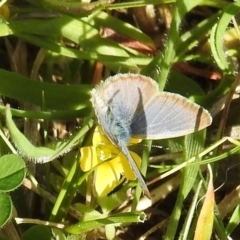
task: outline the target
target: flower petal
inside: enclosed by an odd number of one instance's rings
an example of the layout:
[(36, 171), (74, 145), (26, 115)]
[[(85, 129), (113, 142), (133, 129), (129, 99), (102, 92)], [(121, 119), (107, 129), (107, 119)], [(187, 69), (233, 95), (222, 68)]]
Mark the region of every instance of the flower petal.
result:
[(143, 141), (142, 140), (142, 139), (135, 138), (131, 138), (128, 143), (128, 145), (132, 145), (137, 144)]
[(92, 143), (93, 141), (93, 146), (104, 145), (110, 145), (112, 144), (109, 139), (108, 139), (106, 135), (103, 131), (100, 125), (98, 125), (95, 129), (93, 136)]
[[(124, 174), (127, 179), (132, 180), (136, 179), (135, 173), (133, 171), (130, 165), (128, 159), (124, 156), (126, 155), (120, 154), (123, 170)], [(141, 158), (135, 153), (130, 151), (130, 153), (136, 163), (138, 167), (139, 168), (140, 168), (141, 162)]]
[(116, 158), (112, 160), (105, 163), (104, 163), (97, 168), (95, 175), (95, 189), (98, 196), (102, 196), (107, 194), (113, 190), (120, 182), (121, 175), (122, 171), (122, 165), (118, 158)]
[(81, 157), (80, 162), (80, 166), (83, 172), (84, 171), (88, 171), (97, 165), (100, 161), (98, 158), (97, 153), (97, 149), (94, 147), (83, 147), (80, 149)]
[[(128, 160), (119, 149), (119, 148), (112, 144), (104, 133), (100, 125), (98, 125), (95, 129), (93, 136), (93, 146), (89, 147), (85, 147), (81, 148), (81, 161), (80, 166), (83, 171), (88, 171), (95, 167), (95, 166), (101, 162), (103, 163), (95, 170), (95, 189), (98, 196), (105, 195), (112, 191), (121, 181), (121, 176), (123, 176), (130, 180), (137, 179), (129, 164)], [(130, 152), (138, 167), (139, 165), (140, 167), (141, 159), (135, 152)], [(130, 145), (135, 144), (141, 142), (141, 139), (136, 139), (132, 138), (129, 142)], [(112, 160), (104, 162), (104, 161), (109, 159), (113, 158)]]

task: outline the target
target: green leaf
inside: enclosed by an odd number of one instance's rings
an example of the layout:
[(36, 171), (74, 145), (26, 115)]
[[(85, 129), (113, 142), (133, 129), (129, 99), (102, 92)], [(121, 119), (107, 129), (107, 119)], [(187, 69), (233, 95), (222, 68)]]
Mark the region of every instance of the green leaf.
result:
[(53, 240), (57, 239), (52, 235), (51, 228), (44, 226), (35, 226), (29, 229), (29, 230), (25, 232), (21, 238), (21, 240)]
[(93, 122), (89, 121), (86, 125), (82, 127), (82, 129), (67, 142), (66, 143), (62, 143), (58, 148), (54, 150), (46, 147), (37, 147), (32, 144), (25, 136), (25, 135), (20, 132), (12, 119), (12, 115), (8, 104), (6, 107), (6, 123), (12, 140), (18, 149), (20, 155), (24, 156), (25, 157), (29, 160), (33, 161), (37, 163), (45, 163), (53, 160), (59, 156), (69, 151), (69, 150), (89, 129), (92, 126)]
[(0, 70), (0, 84), (1, 86), (0, 91), (1, 95), (2, 95), (22, 101), (31, 103), (49, 109), (47, 108), (58, 110), (76, 110), (80, 109), (85, 108), (90, 105), (90, 97), (89, 93), (92, 87), (88, 85), (61, 85), (45, 83), (38, 81), (1, 69)]
[(195, 95), (203, 95), (204, 93), (202, 89), (195, 81), (176, 71), (172, 70), (170, 74), (168, 83), (166, 87), (166, 91), (170, 91), (171, 92), (180, 94), (186, 97), (187, 98), (189, 98)]
[[(182, 170), (182, 176), (180, 188), (178, 194), (177, 200), (172, 214), (170, 218), (168, 227), (166, 235), (169, 239), (173, 239), (176, 233), (181, 215), (182, 211), (183, 202), (189, 193), (192, 188), (198, 173), (199, 166), (195, 166), (187, 167)], [(183, 145), (179, 142), (180, 138), (169, 141), (171, 149), (175, 152), (183, 151), (183, 159), (180, 161), (186, 161), (193, 156), (197, 156), (203, 149), (204, 144), (205, 140), (205, 136), (206, 130), (201, 130), (203, 131), (196, 132), (190, 135), (184, 137), (184, 143)], [(197, 162), (201, 160), (197, 159)]]
[(83, 217), (81, 219), (83, 222), (88, 221), (94, 220), (102, 217), (103, 215), (97, 211), (90, 207), (80, 203), (78, 203), (74, 205), (77, 210), (83, 214)]
[(25, 136), (25, 135), (20, 132), (12, 119), (11, 111), (8, 105), (6, 108), (6, 123), (12, 140), (18, 149), (19, 153), (23, 156), (35, 162), (39, 162), (42, 163), (50, 161), (51, 157), (55, 152), (55, 151), (49, 148), (43, 147), (35, 147)]
[(1, 157), (0, 160), (0, 191), (11, 191), (15, 189), (22, 184), (23, 181), (25, 177), (26, 172), (26, 168), (25, 163), (18, 155), (10, 154), (11, 155), (6, 155)]
[(45, 7), (50, 9), (51, 10), (57, 11), (59, 12), (72, 14), (78, 16), (82, 13), (87, 12), (95, 8), (103, 8), (109, 4), (110, 4), (110, 1), (106, 0), (100, 0), (93, 2), (89, 3), (89, 2), (71, 1), (67, 1), (51, 0), (41, 0), (42, 5)]
[(143, 222), (146, 218), (145, 214), (143, 213), (138, 213), (140, 214), (134, 213), (123, 213), (119, 214), (116, 214), (111, 216), (105, 217), (104, 218), (104, 214), (101, 218), (96, 218), (95, 220), (89, 221), (80, 222), (76, 224), (66, 228), (65, 230), (70, 233), (75, 234), (81, 234), (87, 231), (93, 230), (95, 228), (103, 226), (110, 224), (117, 224), (117, 225), (125, 223)]
[(236, 205), (238, 206), (236, 207), (231, 215), (231, 216), (228, 223), (226, 227), (226, 233), (229, 235), (239, 226), (240, 222), (240, 205)]
[(224, 9), (224, 13), (220, 19), (215, 25), (212, 30), (211, 37), (211, 42), (210, 40), (211, 45), (212, 53), (219, 68), (223, 70), (232, 74), (233, 73), (235, 69), (234, 64), (231, 64), (230, 59), (227, 59), (227, 58), (224, 47), (223, 41), (223, 37), (229, 24), (233, 17), (239, 13), (240, 8), (240, 4), (238, 3), (233, 3), (226, 8)]
[(127, 200), (126, 190), (123, 188), (119, 190), (119, 191), (108, 196), (102, 196), (98, 198), (98, 202), (101, 207), (103, 212), (106, 213), (110, 212), (120, 206), (123, 202)]
[[(79, 19), (75, 19), (69, 16), (64, 15), (60, 18), (58, 18), (43, 20), (44, 19), (38, 20), (15, 20), (11, 21), (7, 24), (3, 22), (0, 24), (0, 28), (4, 29), (0, 34), (0, 35), (5, 36), (9, 34), (13, 34), (33, 44), (56, 53), (73, 58), (103, 61), (101, 62), (110, 67), (113, 71), (117, 72), (120, 66), (126, 71), (139, 71), (138, 64), (145, 65), (150, 61), (150, 58), (143, 57), (139, 60), (129, 55), (129, 53), (119, 44), (106, 38), (99, 37), (99, 26), (96, 26), (95, 22), (91, 25), (89, 23), (91, 18), (95, 18), (95, 15), (89, 16), (86, 21)], [(124, 34), (128, 33), (131, 37), (136, 36), (138, 41), (148, 42), (148, 45), (153, 45), (152, 40), (144, 34), (129, 24), (127, 25), (123, 22), (103, 13), (98, 13), (99, 19), (97, 17), (96, 21), (101, 24), (103, 22), (101, 26), (106, 26), (106, 20), (118, 23), (118, 27)], [(81, 46), (81, 51), (63, 46), (60, 41), (63, 37), (68, 39)], [(133, 31), (131, 36), (129, 28)], [(141, 57), (141, 53), (137, 54)]]
[(149, 46), (154, 46), (154, 44), (151, 38), (137, 28), (130, 24), (114, 17), (105, 12), (102, 11), (97, 14), (96, 14), (95, 18), (91, 18), (87, 17), (82, 19), (88, 22), (88, 23), (96, 25), (98, 29), (99, 28), (103, 26), (108, 27), (117, 31), (118, 32), (130, 37)]
[(8, 195), (1, 193), (0, 194), (0, 214), (1, 212), (0, 217), (0, 227), (2, 227), (7, 223), (10, 218), (12, 214), (12, 203), (10, 197)]

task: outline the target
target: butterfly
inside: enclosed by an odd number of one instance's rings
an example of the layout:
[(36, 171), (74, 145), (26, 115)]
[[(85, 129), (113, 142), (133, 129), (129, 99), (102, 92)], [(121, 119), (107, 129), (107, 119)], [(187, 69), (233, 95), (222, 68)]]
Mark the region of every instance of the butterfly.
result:
[(211, 124), (212, 119), (208, 111), (200, 106), (177, 94), (166, 92), (160, 92), (158, 88), (158, 84), (151, 78), (138, 74), (119, 74), (108, 78), (103, 82), (96, 86), (91, 92), (91, 101), (97, 117), (98, 121), (104, 132), (112, 143), (118, 147), (128, 160), (131, 167), (142, 188), (145, 195), (150, 199), (150, 194), (143, 177), (139, 170), (128, 149), (127, 145), (131, 137), (145, 139), (163, 139), (183, 136), (205, 128)]

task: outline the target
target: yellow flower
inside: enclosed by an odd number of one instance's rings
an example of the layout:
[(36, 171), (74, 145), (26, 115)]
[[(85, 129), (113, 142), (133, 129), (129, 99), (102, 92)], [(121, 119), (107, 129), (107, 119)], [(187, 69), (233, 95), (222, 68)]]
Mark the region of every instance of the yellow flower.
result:
[[(113, 190), (121, 181), (121, 177), (123, 176), (129, 180), (134, 180), (136, 177), (129, 164), (127, 159), (116, 146), (112, 144), (104, 134), (100, 126), (97, 126), (93, 135), (93, 146), (83, 147), (80, 149), (81, 155), (81, 159), (80, 166), (83, 171), (88, 171), (95, 167), (99, 163), (103, 162), (95, 171), (94, 182), (95, 190), (98, 196), (103, 196), (107, 194)], [(133, 158), (139, 167), (142, 159), (135, 153), (130, 151), (130, 153)], [(132, 138), (128, 144), (135, 144), (141, 142), (141, 140)]]

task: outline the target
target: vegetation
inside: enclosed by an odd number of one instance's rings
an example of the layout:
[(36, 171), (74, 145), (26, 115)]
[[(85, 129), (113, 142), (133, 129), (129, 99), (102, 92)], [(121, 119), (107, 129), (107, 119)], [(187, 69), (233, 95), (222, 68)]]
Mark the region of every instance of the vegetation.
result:
[[(76, 1), (58, 0), (41, 0), (7, 1), (1, 0), (0, 5), (0, 77), (1, 111), (0, 146), (0, 239), (42, 239), (157, 239), (239, 239), (239, 152), (240, 148), (238, 123), (240, 119), (236, 93), (239, 82), (239, 43), (240, 39), (238, 15), (240, 11), (240, 3), (220, 0), (183, 0), (179, 1), (159, 0), (117, 1), (99, 0), (91, 3)], [(158, 82), (160, 90), (178, 93), (209, 110), (214, 120), (209, 128), (184, 137), (162, 140), (135, 142), (131, 149), (142, 162), (141, 169), (149, 188), (152, 199), (144, 197), (137, 181), (124, 175), (120, 178), (112, 179), (105, 171), (100, 180), (101, 184), (95, 180), (100, 167), (108, 168), (106, 163), (88, 164), (95, 159), (93, 155), (103, 154), (111, 159), (119, 154), (102, 137), (96, 127), (94, 113), (90, 100), (90, 92), (94, 85), (110, 76), (118, 73), (137, 73), (151, 77)], [(106, 190), (98, 187), (110, 182), (116, 184)], [(100, 145), (93, 145), (100, 140)]]

